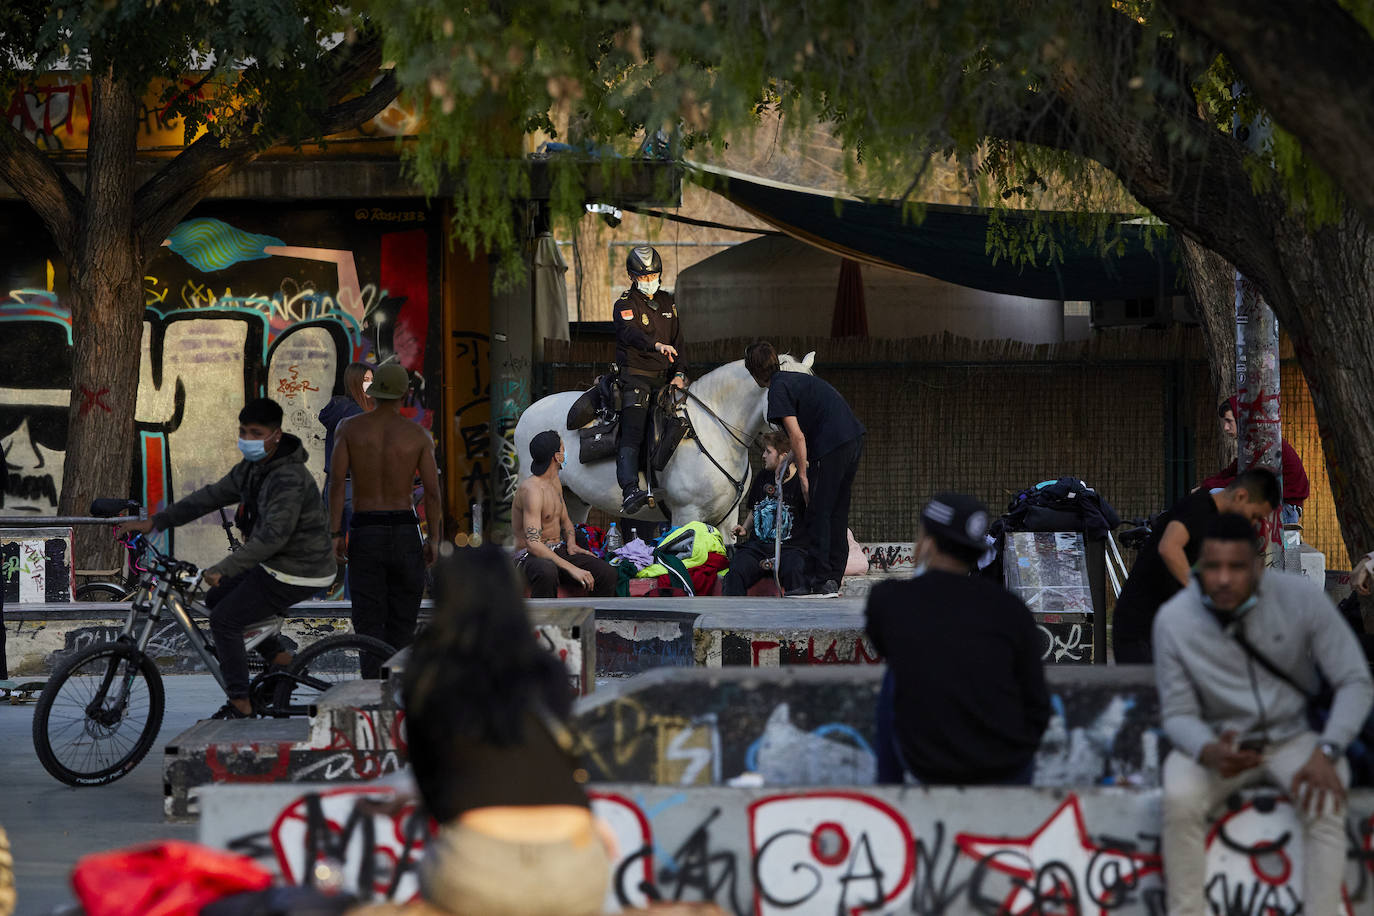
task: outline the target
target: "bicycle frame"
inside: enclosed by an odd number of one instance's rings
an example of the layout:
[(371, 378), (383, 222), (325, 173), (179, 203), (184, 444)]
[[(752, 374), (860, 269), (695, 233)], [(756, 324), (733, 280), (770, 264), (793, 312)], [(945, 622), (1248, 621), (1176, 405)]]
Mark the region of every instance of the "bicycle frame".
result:
[[(202, 603), (187, 598), (199, 589), (203, 573), (199, 573), (189, 585), (177, 585), (175, 571), (160, 571), (160, 564), (155, 562), (142, 574), (120, 639), (131, 642), (140, 653), (144, 653), (159, 623), (168, 617), (176, 622), (190, 644), (223, 690), (227, 685), (210, 640), (191, 615), (197, 611), (208, 616), (209, 611)], [(276, 616), (252, 625), (244, 631), (245, 649), (251, 651), (281, 632), (285, 618)], [(141, 632), (139, 618), (143, 618)]]

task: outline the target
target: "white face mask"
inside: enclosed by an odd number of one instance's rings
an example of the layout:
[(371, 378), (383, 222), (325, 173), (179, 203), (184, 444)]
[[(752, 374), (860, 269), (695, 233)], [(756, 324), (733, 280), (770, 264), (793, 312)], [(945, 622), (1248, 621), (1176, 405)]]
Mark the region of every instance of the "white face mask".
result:
[(362, 389), (364, 393), (367, 393), (372, 385), (372, 380), (364, 380), (362, 384)]
[(652, 298), (660, 288), (660, 280), (656, 279), (651, 281), (646, 281), (640, 280), (636, 281), (639, 290), (647, 296)]

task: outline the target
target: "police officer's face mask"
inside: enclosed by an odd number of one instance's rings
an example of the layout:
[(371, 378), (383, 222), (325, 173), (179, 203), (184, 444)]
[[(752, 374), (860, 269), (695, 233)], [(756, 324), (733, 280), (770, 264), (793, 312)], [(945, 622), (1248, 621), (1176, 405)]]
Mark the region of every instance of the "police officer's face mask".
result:
[(641, 278), (636, 281), (638, 289), (645, 295), (652, 298), (660, 288), (660, 278), (653, 275), (651, 279)]

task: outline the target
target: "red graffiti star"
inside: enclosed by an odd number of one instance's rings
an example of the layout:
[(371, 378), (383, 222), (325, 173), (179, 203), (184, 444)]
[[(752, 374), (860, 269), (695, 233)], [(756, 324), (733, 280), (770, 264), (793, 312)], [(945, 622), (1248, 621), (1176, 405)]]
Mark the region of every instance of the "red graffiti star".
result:
[[(954, 840), (963, 853), (995, 870), (1018, 879), (1000, 911), (1010, 914), (1061, 912), (1098, 916), (1120, 907), (1122, 893), (1137, 892), (1140, 878), (1162, 871), (1160, 856), (1096, 846), (1085, 826), (1078, 797), (1072, 793), (1047, 821), (1028, 836), (1017, 838), (979, 836), (961, 833)], [(1072, 875), (1078, 898), (1073, 900), (1063, 878)]]

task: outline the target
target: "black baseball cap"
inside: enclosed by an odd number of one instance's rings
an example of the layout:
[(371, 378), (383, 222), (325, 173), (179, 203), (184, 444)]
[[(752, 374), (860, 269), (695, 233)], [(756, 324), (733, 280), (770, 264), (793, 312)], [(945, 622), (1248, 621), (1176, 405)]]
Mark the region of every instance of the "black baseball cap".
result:
[(981, 550), (986, 546), (984, 538), (989, 526), (989, 514), (986, 506), (974, 497), (951, 492), (946, 492), (937, 495), (925, 505), (921, 513), (922, 525), (928, 533), (938, 535), (957, 544)]
[(532, 477), (542, 475), (547, 469), (551, 460), (561, 446), (561, 438), (558, 433), (552, 430), (547, 430), (537, 434), (531, 441), (529, 447), (531, 462), (530, 469)]

